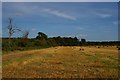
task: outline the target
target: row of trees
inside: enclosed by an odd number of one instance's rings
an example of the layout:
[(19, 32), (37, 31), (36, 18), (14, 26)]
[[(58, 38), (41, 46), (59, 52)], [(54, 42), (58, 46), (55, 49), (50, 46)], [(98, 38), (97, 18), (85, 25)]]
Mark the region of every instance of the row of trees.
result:
[[(12, 25), (12, 18), (9, 18), (9, 24), (7, 28), (8, 29), (9, 37), (7, 38), (1, 38), (3, 39), (2, 42), (2, 47), (3, 51), (7, 51), (20, 50), (32, 49), (41, 48), (49, 47), (60, 46), (86, 46), (93, 45), (91, 46), (102, 45), (106, 46), (108, 45), (115, 46), (113, 45), (117, 45), (120, 43), (115, 41), (113, 42), (86, 42), (86, 40), (85, 39), (81, 39), (81, 41), (78, 41), (80, 40), (76, 37), (72, 38), (73, 37), (60, 37), (62, 36), (48, 38), (48, 37), (45, 33), (41, 32), (38, 32), (38, 35), (34, 38), (30, 39), (29, 37), (28, 39), (29, 31), (24, 31)], [(17, 32), (19, 31), (23, 33), (23, 36), (20, 38), (11, 38), (14, 33)]]
[[(30, 39), (28, 38), (29, 32), (30, 31), (24, 31), (20, 29), (13, 25), (13, 19), (11, 18), (7, 19), (9, 20), (9, 24), (7, 28), (8, 30), (8, 38), (3, 38), (2, 49), (4, 50), (2, 51), (17, 50), (29, 49), (34, 48), (42, 48), (46, 47), (57, 46), (61, 45), (65, 46), (69, 45), (67, 46), (72, 46), (79, 45), (79, 39), (78, 41), (77, 37), (73, 38), (69, 37), (70, 38), (64, 37), (63, 38), (59, 36), (58, 37), (48, 38), (48, 37), (45, 33), (41, 32), (38, 32), (38, 36), (35, 37), (37, 38)], [(23, 36), (22, 34), (22, 37), (18, 38), (12, 38), (12, 36), (15, 32), (16, 33), (18, 32), (22, 32)]]
[[(11, 38), (11, 42), (12, 43), (8, 44), (9, 40), (9, 38), (3, 38), (2, 42), (3, 40), (2, 47), (3, 51), (7, 51), (20, 50), (34, 49), (38, 49), (50, 47), (61, 46), (114, 46), (120, 44), (120, 42), (116, 41), (106, 42), (86, 42), (86, 41), (85, 39), (81, 39), (81, 41), (78, 41), (80, 40), (76, 37), (72, 38), (73, 37), (60, 37), (62, 36), (48, 38), (48, 37), (45, 33), (41, 32), (38, 32), (38, 36), (35, 37), (37, 38), (30, 38), (32, 39), (28, 38), (22, 38), (24, 37), (18, 38)], [(10, 47), (8, 46), (11, 45)]]

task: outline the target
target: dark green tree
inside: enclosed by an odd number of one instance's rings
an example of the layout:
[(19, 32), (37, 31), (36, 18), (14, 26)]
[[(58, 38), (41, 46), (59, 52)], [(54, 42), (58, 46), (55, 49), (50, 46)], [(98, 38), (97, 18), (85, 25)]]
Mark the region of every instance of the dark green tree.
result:
[(37, 35), (36, 39), (47, 39), (48, 38), (46, 34), (42, 32), (38, 32), (38, 37)]
[(81, 39), (81, 42), (85, 43), (87, 41), (85, 39)]

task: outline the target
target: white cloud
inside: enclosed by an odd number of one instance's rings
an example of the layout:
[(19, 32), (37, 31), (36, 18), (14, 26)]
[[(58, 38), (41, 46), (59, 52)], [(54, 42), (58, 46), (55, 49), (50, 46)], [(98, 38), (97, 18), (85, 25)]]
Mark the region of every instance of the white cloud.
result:
[(88, 36), (85, 34), (80, 34), (75, 36), (80, 39), (82, 38), (86, 38)]
[(83, 30), (85, 28), (79, 27), (76, 28), (79, 30)]
[(69, 15), (66, 13), (56, 10), (47, 9), (43, 9), (43, 11), (56, 16), (64, 18), (71, 20), (76, 20), (76, 17)]
[(113, 24), (116, 25), (120, 24), (120, 20), (116, 21), (113, 21)]
[(36, 31), (36, 29), (34, 28), (32, 28), (31, 31)]
[(110, 30), (105, 30), (104, 32), (108, 33), (112, 31)]
[(113, 21), (113, 24), (117, 25), (118, 23), (118, 21)]
[(105, 18), (113, 16), (110, 14), (98, 13), (96, 13), (96, 15), (102, 18)]
[(15, 12), (13, 13), (8, 13), (10, 14), (5, 13), (5, 15), (10, 16), (23, 16), (24, 14), (25, 13)]
[(87, 35), (85, 34), (81, 34), (78, 36), (83, 37), (87, 37)]
[[(71, 20), (76, 20), (76, 17), (71, 15), (68, 14), (70, 13), (66, 13), (63, 11), (50, 9), (42, 8), (41, 7), (37, 5), (27, 4), (26, 3), (16, 4), (13, 3), (13, 5), (9, 7), (14, 7), (12, 8), (14, 9), (11, 8), (11, 9), (13, 12), (9, 14), (6, 14), (8, 13), (4, 11), (4, 16), (8, 17), (9, 16), (23, 16), (34, 15), (45, 16), (46, 14), (46, 13), (60, 17), (65, 18)], [(3, 8), (8, 9), (9, 6), (8, 6), (4, 4)]]

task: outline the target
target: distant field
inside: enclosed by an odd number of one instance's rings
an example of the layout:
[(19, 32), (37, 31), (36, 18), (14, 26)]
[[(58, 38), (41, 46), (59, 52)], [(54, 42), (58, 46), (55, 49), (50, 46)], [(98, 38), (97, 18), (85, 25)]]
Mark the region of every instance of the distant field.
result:
[(2, 76), (6, 78), (117, 78), (118, 76), (118, 70), (120, 69), (118, 66), (118, 51), (116, 47), (117, 46), (101, 47), (94, 47), (90, 46), (86, 47), (72, 46), (74, 47), (66, 46), (67, 47), (61, 46), (57, 46), (59, 47), (53, 47), (45, 49), (36, 50), (22, 51), (15, 51), (8, 54), (4, 54), (2, 57), (3, 61), (2, 66)]

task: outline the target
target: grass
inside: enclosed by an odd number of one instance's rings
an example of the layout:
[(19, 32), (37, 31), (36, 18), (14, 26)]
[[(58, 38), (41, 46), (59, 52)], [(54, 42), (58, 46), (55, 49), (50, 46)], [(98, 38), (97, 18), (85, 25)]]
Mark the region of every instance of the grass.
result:
[(113, 78), (118, 77), (118, 70), (120, 70), (120, 67), (118, 67), (118, 56), (117, 49), (114, 47), (113, 47), (109, 49), (109, 47), (105, 48), (89, 47), (83, 47), (84, 49), (84, 51), (82, 51), (78, 50), (82, 47), (76, 46), (72, 47), (66, 46), (67, 47), (61, 46), (57, 46), (59, 47), (53, 47), (45, 49), (36, 50), (20, 51), (15, 51), (11, 53), (7, 54), (9, 53), (3, 55), (3, 77), (8, 78), (106, 78), (110, 77)]

